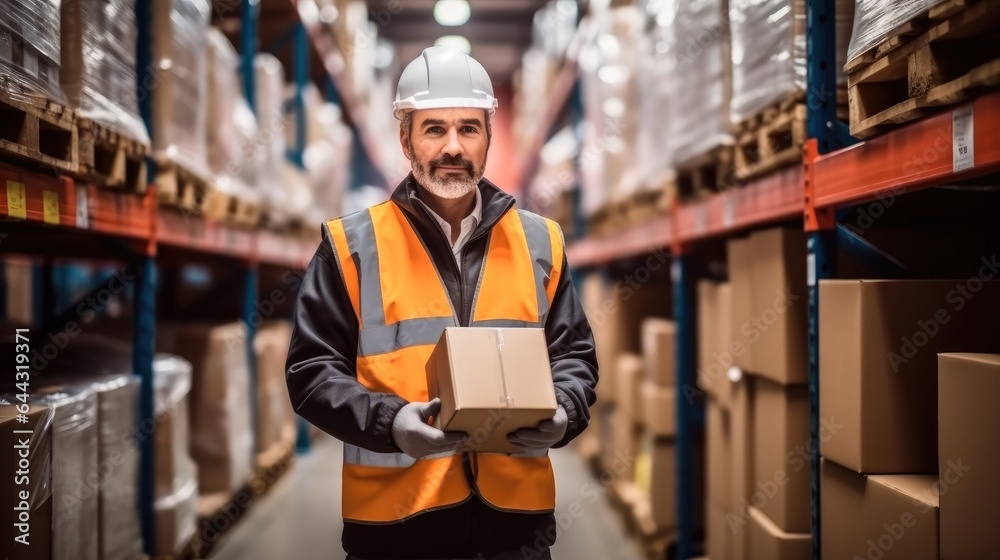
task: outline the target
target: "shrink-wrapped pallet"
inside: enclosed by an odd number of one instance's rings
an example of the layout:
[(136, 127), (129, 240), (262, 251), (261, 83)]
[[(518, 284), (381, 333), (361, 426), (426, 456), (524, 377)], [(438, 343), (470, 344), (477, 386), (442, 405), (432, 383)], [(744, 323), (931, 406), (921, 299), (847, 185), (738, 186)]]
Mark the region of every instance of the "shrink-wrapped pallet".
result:
[[(197, 468), (190, 454), (191, 431), (189, 420), (189, 395), (192, 384), (192, 368), (190, 362), (177, 356), (158, 353), (154, 359), (155, 417), (155, 525), (156, 537), (154, 555), (173, 555), (183, 548), (193, 537), (197, 527), (198, 484)], [(148, 437), (148, 430), (140, 423), (140, 433)]]
[(941, 0), (907, 0), (902, 2), (895, 0), (857, 0), (855, 6), (855, 14), (852, 33), (846, 59), (847, 62), (877, 46), (890, 37), (891, 32), (943, 1)]
[(263, 159), (265, 147), (259, 140), (259, 129), (256, 118), (241, 92), (238, 54), (228, 38), (216, 28), (210, 28), (209, 33), (208, 79), (208, 113), (207, 138), (209, 166), (214, 176), (215, 184), (222, 193), (252, 202), (260, 202), (257, 184), (260, 174), (259, 162)]
[[(733, 87), (731, 110), (732, 121), (737, 123), (752, 117), (791, 96), (804, 93), (806, 88), (806, 0), (729, 0), (730, 15)], [(835, 10), (837, 85), (846, 85), (846, 78), (843, 72), (854, 12), (854, 0), (837, 0)], [(829, 103), (836, 103), (835, 99), (829, 99)]]
[(159, 350), (179, 355), (192, 364), (190, 405), (191, 436), (190, 445), (191, 457), (196, 461), (199, 493), (203, 495), (221, 493), (234, 493), (249, 481), (252, 455), (253, 437), (250, 419), (248, 356), (245, 326), (241, 323), (213, 324), (207, 323), (162, 324), (157, 326), (157, 346)]
[(51, 426), (52, 458), (51, 480), (52, 496), (52, 558), (71, 558), (83, 560), (95, 560), (99, 559), (98, 544), (98, 493), (93, 481), (97, 479), (98, 442), (97, 399), (93, 389), (77, 386), (46, 394), (36, 394), (30, 398), (36, 404), (52, 409), (54, 414)]
[(139, 97), (153, 95), (153, 149), (156, 156), (176, 163), (206, 180), (210, 177), (207, 154), (207, 113), (209, 36), (211, 5), (207, 0), (158, 0), (153, 3), (153, 37), (154, 83), (139, 90)]
[(60, 44), (60, 0), (7, 0), (0, 11), (0, 88), (16, 97), (24, 97), (25, 89), (43, 94), (51, 99), (62, 102), (65, 98), (60, 86), (61, 49)]
[(718, 147), (732, 144), (729, 108), (731, 89), (728, 18), (724, 17), (725, 2), (718, 0), (693, 0), (665, 6), (658, 17), (669, 28), (665, 34), (663, 49), (668, 49), (670, 100), (667, 123), (673, 148), (672, 157), (673, 163), (681, 165)]
[(61, 84), (70, 105), (78, 110), (78, 114), (129, 138), (149, 145), (149, 139), (146, 127), (139, 114), (136, 92), (136, 47), (137, 29), (135, 22), (134, 2), (130, 0), (63, 0), (61, 6)]
[[(52, 429), (54, 410), (36, 401), (24, 408), (28, 396), (21, 388), (5, 388), (0, 393), (0, 445), (5, 451), (0, 457), (0, 467), (10, 476), (0, 487), (0, 503), (6, 506), (0, 510), (0, 559), (50, 560), (52, 550)], [(21, 453), (27, 453), (28, 457), (21, 457)], [(14, 382), (15, 376), (11, 375), (10, 380)]]
[(283, 106), (284, 100), (285, 73), (280, 61), (271, 54), (261, 53), (254, 58), (256, 96), (255, 101), (258, 121), (260, 126), (260, 154), (258, 187), (271, 216), (284, 209), (287, 197), (282, 181), (282, 164), (285, 160), (286, 143), (285, 139), (286, 117)]

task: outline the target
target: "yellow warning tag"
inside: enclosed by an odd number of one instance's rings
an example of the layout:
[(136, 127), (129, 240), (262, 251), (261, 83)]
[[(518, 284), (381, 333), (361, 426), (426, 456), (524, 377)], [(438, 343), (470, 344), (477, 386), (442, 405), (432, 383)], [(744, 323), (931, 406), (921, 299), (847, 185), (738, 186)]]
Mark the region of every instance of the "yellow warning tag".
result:
[(7, 193), (8, 215), (14, 218), (26, 219), (26, 207), (25, 184), (14, 181), (7, 181)]
[(59, 197), (57, 192), (49, 191), (43, 191), (43, 219), (45, 223), (57, 225), (60, 223), (59, 208)]

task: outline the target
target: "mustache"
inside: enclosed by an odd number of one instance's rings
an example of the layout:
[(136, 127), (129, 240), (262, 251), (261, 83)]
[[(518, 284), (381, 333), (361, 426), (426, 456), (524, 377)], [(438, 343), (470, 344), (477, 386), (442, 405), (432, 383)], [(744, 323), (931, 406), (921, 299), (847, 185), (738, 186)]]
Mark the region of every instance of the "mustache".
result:
[(459, 167), (464, 168), (471, 176), (474, 172), (474, 166), (472, 162), (464, 159), (460, 156), (449, 157), (449, 155), (434, 159), (430, 163), (431, 172), (442, 166), (451, 167)]

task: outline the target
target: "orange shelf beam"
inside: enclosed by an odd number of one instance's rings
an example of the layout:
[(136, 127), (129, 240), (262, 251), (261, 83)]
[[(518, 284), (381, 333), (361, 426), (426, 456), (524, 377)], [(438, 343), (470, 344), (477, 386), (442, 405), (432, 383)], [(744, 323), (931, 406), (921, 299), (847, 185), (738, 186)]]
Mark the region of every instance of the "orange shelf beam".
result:
[(11, 219), (65, 227), (77, 227), (77, 191), (73, 180), (63, 176), (51, 175), (29, 171), (5, 164), (0, 164), (0, 189), (4, 190), (0, 198), (0, 216)]
[(684, 243), (721, 235), (767, 223), (801, 216), (804, 209), (804, 171), (800, 164), (779, 171), (741, 187), (713, 195), (708, 199), (697, 203), (680, 205), (675, 212), (676, 226), (675, 232), (679, 242)]
[(212, 254), (224, 255), (239, 259), (252, 260), (255, 256), (255, 232), (205, 220), (200, 217), (186, 215), (177, 210), (161, 207), (157, 213), (156, 241), (160, 244)]
[(645, 253), (656, 254), (669, 251), (673, 237), (670, 216), (663, 216), (620, 232), (600, 237), (590, 237), (570, 244), (567, 249), (568, 264), (575, 267), (600, 265), (622, 259), (635, 257)]
[[(850, 147), (818, 157), (814, 162), (815, 202), (816, 207), (835, 207), (862, 203), (875, 198), (902, 194), (906, 192), (970, 178), (979, 175), (1000, 170), (1000, 136), (995, 132), (1000, 119), (1000, 92), (984, 96), (974, 101), (938, 115), (932, 116)], [(955, 173), (954, 166), (953, 121), (955, 113), (971, 106), (973, 114), (973, 145), (974, 167)]]
[(306, 268), (314, 253), (316, 248), (313, 242), (268, 231), (261, 231), (257, 233), (256, 260), (261, 263), (300, 269)]

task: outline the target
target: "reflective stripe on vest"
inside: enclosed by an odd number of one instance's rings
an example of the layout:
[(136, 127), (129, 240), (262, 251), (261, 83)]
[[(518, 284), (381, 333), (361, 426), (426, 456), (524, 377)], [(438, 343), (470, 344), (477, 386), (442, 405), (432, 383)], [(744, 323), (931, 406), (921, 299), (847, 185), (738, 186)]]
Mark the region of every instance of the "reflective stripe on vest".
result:
[[(428, 400), (425, 364), (445, 328), (459, 325), (445, 286), (425, 246), (396, 204), (391, 201), (328, 223), (337, 264), (360, 325), (357, 354), (357, 381), (372, 391), (396, 394), (411, 402)], [(503, 328), (544, 327), (562, 269), (563, 249), (561, 234), (555, 223), (527, 212), (510, 211), (491, 229), (486, 255), (473, 299), (471, 326)], [(345, 444), (343, 517), (348, 520), (367, 523), (393, 523), (425, 511), (462, 503), (472, 491), (464, 472), (460, 454), (449, 453), (416, 460), (400, 453), (378, 453)], [(476, 485), (485, 500), (500, 509), (533, 512), (553, 510), (555, 502), (554, 479), (546, 450), (513, 454), (477, 453)]]

